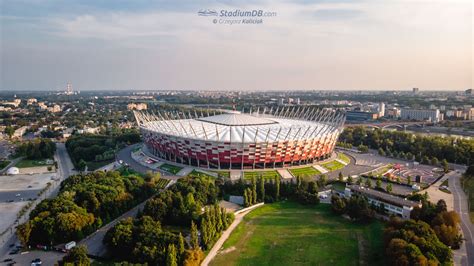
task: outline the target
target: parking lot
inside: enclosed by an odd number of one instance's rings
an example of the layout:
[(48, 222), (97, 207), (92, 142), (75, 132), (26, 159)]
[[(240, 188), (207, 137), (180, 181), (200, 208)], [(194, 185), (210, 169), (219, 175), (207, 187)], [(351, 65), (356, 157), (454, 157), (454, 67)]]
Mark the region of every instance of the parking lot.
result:
[[(9, 263), (16, 262), (14, 265), (20, 265), (22, 266), (27, 265), (31, 265), (32, 260), (40, 259), (42, 263), (41, 265), (49, 266), (56, 265), (57, 261), (61, 260), (65, 254), (60, 252), (52, 251), (41, 251), (36, 250), (27, 252), (4, 256), (0, 261), (0, 265), (8, 265)], [(11, 250), (17, 249), (15, 247), (11, 247)], [(11, 259), (11, 261), (3, 262), (4, 260), (8, 260)]]

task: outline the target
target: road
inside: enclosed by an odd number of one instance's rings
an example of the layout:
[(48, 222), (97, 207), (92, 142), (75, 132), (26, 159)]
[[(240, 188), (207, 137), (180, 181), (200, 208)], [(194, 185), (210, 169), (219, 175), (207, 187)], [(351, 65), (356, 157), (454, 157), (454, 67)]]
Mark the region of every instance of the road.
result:
[[(59, 191), (59, 185), (63, 180), (67, 178), (71, 175), (76, 173), (73, 169), (73, 165), (68, 154), (66, 149), (64, 143), (56, 143), (57, 150), (54, 156), (56, 161), (58, 162), (58, 173), (57, 171), (58, 180), (52, 183), (52, 187), (40, 198), (36, 200), (34, 205), (29, 210), (15, 226), (26, 221), (29, 215), (29, 211), (31, 211), (34, 207), (38, 203), (45, 198), (51, 198), (57, 195)], [(12, 257), (12, 256), (8, 255), (9, 249), (10, 251), (9, 245), (14, 244), (18, 244), (18, 240), (15, 233), (7, 236), (3, 236), (7, 238), (4, 242), (0, 242), (0, 261), (8, 257), (8, 258)], [(48, 254), (43, 252), (41, 256), (38, 255), (31, 259), (38, 258), (47, 258)], [(13, 256), (16, 261), (15, 256), (24, 256), (19, 254)], [(15, 230), (11, 230), (12, 233)]]
[(103, 239), (108, 230), (111, 228), (121, 220), (130, 217), (134, 217), (138, 214), (138, 210), (142, 210), (146, 202), (147, 201), (143, 202), (106, 225), (102, 227), (95, 232), (79, 242), (80, 245), (86, 245), (88, 250), (88, 254), (94, 256), (105, 258), (107, 257), (107, 251), (106, 247), (103, 243)]
[(453, 194), (454, 200), (454, 209), (459, 215), (461, 219), (461, 227), (465, 240), (465, 248), (467, 252), (467, 258), (462, 260), (462, 265), (468, 265), (470, 266), (474, 265), (474, 226), (470, 220), (468, 207), (467, 202), (467, 198), (461, 186), (460, 182), (461, 174), (453, 171), (449, 178), (449, 188)]
[(117, 160), (121, 160), (134, 170), (141, 173), (145, 173), (151, 171), (156, 172), (160, 172), (161, 176), (167, 179), (174, 180), (181, 178), (180, 176), (175, 176), (171, 175), (168, 173), (159, 169), (155, 170), (153, 170), (139, 163), (132, 158), (131, 153), (131, 152), (139, 146), (143, 144), (140, 143), (139, 144), (135, 144), (127, 147), (121, 150), (117, 155)]

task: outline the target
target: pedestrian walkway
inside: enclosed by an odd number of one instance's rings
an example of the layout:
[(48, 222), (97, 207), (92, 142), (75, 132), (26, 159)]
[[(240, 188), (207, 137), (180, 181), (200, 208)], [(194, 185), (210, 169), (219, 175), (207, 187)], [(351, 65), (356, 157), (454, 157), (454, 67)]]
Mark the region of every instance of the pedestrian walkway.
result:
[(344, 165), (348, 165), (349, 164), (344, 161), (336, 158), (335, 161), (336, 161)]
[(313, 165), (313, 168), (322, 173), (323, 174), (325, 174), (329, 172), (328, 170), (319, 165)]
[(293, 178), (293, 177), (290, 172), (286, 169), (278, 169), (277, 171), (283, 179), (289, 179)]
[(183, 177), (186, 176), (191, 173), (194, 169), (193, 167), (185, 167), (179, 171), (179, 172), (175, 175)]

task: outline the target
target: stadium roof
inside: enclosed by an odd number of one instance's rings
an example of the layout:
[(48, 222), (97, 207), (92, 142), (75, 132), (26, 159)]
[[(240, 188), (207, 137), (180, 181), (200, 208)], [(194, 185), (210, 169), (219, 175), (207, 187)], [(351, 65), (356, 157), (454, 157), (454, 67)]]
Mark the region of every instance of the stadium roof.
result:
[(227, 113), (211, 116), (199, 118), (197, 120), (211, 123), (216, 124), (230, 126), (236, 126), (259, 125), (263, 125), (279, 123), (273, 120), (255, 116), (244, 114), (232, 112), (233, 113)]
[(200, 139), (209, 141), (241, 143), (269, 142), (291, 140), (300, 140), (309, 139), (326, 136), (338, 131), (342, 131), (342, 126), (345, 120), (345, 114), (332, 110), (317, 109), (309, 107), (287, 108), (284, 107), (280, 109), (260, 112), (259, 111), (248, 114), (244, 114), (234, 111), (211, 115), (208, 111), (206, 115), (188, 112), (169, 113), (165, 112), (156, 115), (144, 112), (134, 112), (138, 125), (143, 129), (153, 132), (181, 137), (189, 139)]

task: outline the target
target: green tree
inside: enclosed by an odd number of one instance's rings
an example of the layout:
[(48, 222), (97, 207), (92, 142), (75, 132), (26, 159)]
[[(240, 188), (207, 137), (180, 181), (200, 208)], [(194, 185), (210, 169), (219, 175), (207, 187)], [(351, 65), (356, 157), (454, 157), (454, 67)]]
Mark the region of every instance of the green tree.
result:
[(177, 250), (179, 258), (180, 256), (180, 261), (183, 261), (184, 259), (184, 253), (186, 248), (185, 243), (184, 237), (183, 237), (181, 233), (179, 233), (178, 246), (178, 250)]
[(446, 173), (449, 172), (449, 165), (446, 159), (443, 159), (441, 162), (441, 166), (443, 167), (443, 171)]
[(412, 181), (411, 180), (411, 176), (407, 176), (407, 185), (411, 185)]
[(256, 204), (258, 200), (257, 193), (257, 185), (256, 178), (254, 177), (252, 177), (252, 189), (251, 191), (252, 195), (251, 199), (252, 198), (251, 204)]
[(177, 266), (178, 264), (176, 248), (173, 244), (169, 244), (167, 249), (166, 264), (168, 266)]
[(393, 188), (392, 189), (392, 184), (390, 183), (388, 183), (386, 187), (386, 191), (389, 193), (391, 193)]
[(376, 183), (376, 188), (381, 189), (382, 187), (382, 182), (380, 178), (377, 178)]
[(67, 264), (67, 263), (71, 263), (76, 266), (88, 266), (90, 265), (90, 261), (87, 255), (87, 247), (83, 245), (81, 245), (72, 248), (67, 255), (63, 258), (63, 262)]
[(366, 178), (365, 182), (365, 186), (368, 188), (372, 188), (372, 183), (370, 179), (371, 178)]
[(280, 197), (280, 178), (281, 177), (277, 176), (275, 178), (275, 200), (278, 201)]
[(84, 171), (87, 165), (87, 163), (82, 159), (81, 159), (78, 164), (78, 170), (82, 172), (83, 171)]
[(260, 199), (259, 197), (260, 202), (263, 202), (265, 197), (265, 181), (263, 177), (261, 176), (260, 175), (259, 186), (259, 193)]
[(347, 179), (347, 183), (350, 184), (352, 184), (353, 183), (353, 179), (351, 175), (348, 175)]
[(343, 172), (339, 172), (338, 176), (338, 180), (341, 182), (343, 182), (344, 178), (343, 174), (341, 173)]
[(4, 130), (5, 132), (9, 137), (10, 138), (12, 137), (15, 131), (15, 129), (11, 126), (6, 126)]
[(382, 156), (385, 156), (386, 155), (385, 151), (381, 148), (378, 149), (378, 154)]
[(194, 249), (198, 249), (199, 247), (198, 230), (196, 225), (192, 220), (191, 224), (190, 241), (191, 247)]

